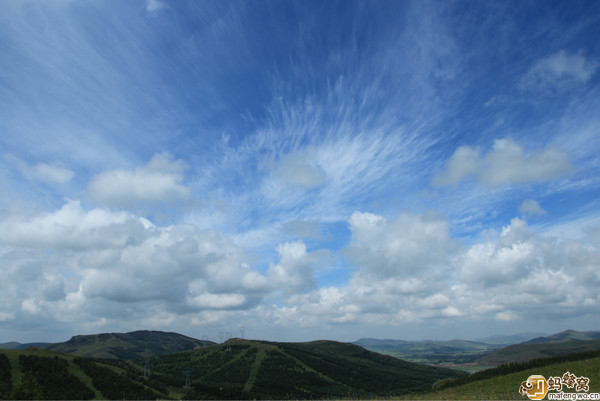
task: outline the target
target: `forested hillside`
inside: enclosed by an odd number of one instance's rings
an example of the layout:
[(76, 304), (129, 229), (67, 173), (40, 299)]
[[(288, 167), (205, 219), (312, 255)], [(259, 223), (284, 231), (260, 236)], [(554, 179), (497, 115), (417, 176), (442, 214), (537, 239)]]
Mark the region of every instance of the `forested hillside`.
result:
[(172, 385), (182, 386), (189, 378), (191, 390), (187, 397), (195, 399), (220, 398), (271, 398), (358, 397), (388, 396), (430, 389), (433, 383), (441, 379), (462, 376), (461, 372), (411, 363), (368, 351), (356, 345), (329, 341), (306, 343), (279, 343), (239, 340), (231, 340), (225, 344), (153, 358), (150, 363), (153, 374)]
[(398, 395), (427, 390), (439, 379), (460, 377), (462, 372), (416, 364), (368, 351), (356, 345), (329, 341), (306, 343), (278, 343), (232, 339), (225, 343), (149, 358), (139, 358), (133, 360), (79, 357), (46, 350), (0, 350), (0, 398), (5, 399), (267, 399), (300, 399), (331, 397), (376, 397)]

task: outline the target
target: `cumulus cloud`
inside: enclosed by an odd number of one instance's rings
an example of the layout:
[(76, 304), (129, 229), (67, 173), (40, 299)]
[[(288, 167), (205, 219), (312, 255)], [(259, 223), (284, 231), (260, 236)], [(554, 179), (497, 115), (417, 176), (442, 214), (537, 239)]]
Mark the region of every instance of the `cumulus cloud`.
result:
[(538, 266), (538, 261), (534, 245), (530, 241), (525, 241), (527, 230), (525, 221), (518, 219), (513, 219), (510, 226), (505, 227), (497, 243), (488, 242), (475, 244), (463, 254), (460, 263), (460, 271), (462, 282), (481, 283), (485, 286), (495, 286), (499, 284), (514, 282), (520, 278), (528, 275), (532, 269)]
[(306, 154), (300, 155), (287, 155), (274, 166), (273, 171), (274, 176), (279, 179), (290, 185), (306, 189), (312, 189), (320, 186), (326, 181), (326, 173), (316, 160), (313, 153), (307, 152)]
[(14, 216), (12, 220), (0, 222), (0, 263), (3, 267), (3, 279), (0, 284), (0, 313), (5, 319), (14, 318), (23, 324), (35, 316), (60, 323), (77, 322), (80, 331), (82, 321), (94, 322), (112, 329), (111, 322), (130, 321), (133, 329), (151, 313), (180, 321), (186, 316), (212, 311), (244, 310), (256, 306), (272, 289), (267, 277), (248, 266), (246, 252), (226, 237), (212, 230), (200, 230), (195, 227), (182, 224), (164, 227), (156, 226), (147, 220), (126, 212), (113, 212), (102, 209), (84, 210), (78, 201), (70, 201), (56, 211), (28, 217)]
[(278, 323), (284, 325), (294, 321), (301, 326), (322, 325), (376, 324), (397, 325), (410, 321), (461, 316), (462, 312), (456, 307), (445, 283), (450, 277), (449, 266), (458, 245), (449, 237), (447, 221), (434, 214), (417, 215), (405, 213), (390, 221), (381, 216), (366, 212), (354, 212), (348, 221), (352, 234), (351, 242), (345, 251), (351, 263), (359, 268), (345, 285), (318, 288), (289, 296), (284, 305), (271, 310)]
[(317, 284), (314, 274), (315, 272), (315, 267), (327, 261), (331, 256), (328, 251), (319, 251), (311, 253), (307, 252), (306, 246), (303, 241), (297, 241), (295, 242), (289, 242), (279, 245), (277, 249), (279, 260), (278, 264), (271, 264), (267, 273), (269, 279), (275, 288), (282, 290), (285, 294), (292, 294), (302, 292), (316, 288)]
[[(514, 218), (495, 239), (475, 244), (465, 251), (457, 261), (459, 276), (454, 291), (457, 301), (474, 314), (485, 314), (495, 310), (495, 318), (501, 320), (510, 320), (525, 316), (531, 316), (551, 318), (558, 315), (579, 315), (597, 311), (598, 297), (592, 289), (598, 282), (598, 276), (591, 271), (599, 267), (600, 247), (573, 240), (562, 240), (552, 237), (544, 237), (532, 231), (522, 219)], [(599, 258), (592, 262), (591, 255)], [(587, 303), (589, 307), (583, 307)]]
[(434, 268), (446, 265), (448, 261), (448, 257), (454, 245), (448, 234), (448, 222), (433, 213), (423, 215), (403, 214), (391, 221), (387, 221), (384, 217), (365, 212), (354, 212), (348, 221), (352, 234), (351, 245), (347, 248), (346, 252), (351, 262), (361, 267), (364, 273), (386, 278), (396, 276), (414, 276)]
[(480, 156), (480, 150), (465, 146), (459, 147), (446, 163), (445, 169), (433, 177), (432, 184), (437, 186), (454, 185), (472, 176), (487, 187), (496, 187), (512, 183), (522, 184), (534, 181), (550, 180), (558, 177), (573, 169), (566, 152), (556, 148), (550, 148), (533, 152), (529, 155), (525, 155), (523, 147), (511, 139), (499, 139), (494, 141), (493, 147), (484, 157)]
[(27, 218), (20, 216), (13, 216), (0, 223), (0, 239), (3, 243), (21, 246), (39, 248), (80, 249), (92, 249), (112, 247), (122, 247), (140, 241), (144, 230), (144, 221), (126, 212), (112, 212), (98, 208), (86, 212), (81, 206), (79, 201), (69, 200), (59, 210)]
[(487, 321), (507, 322), (535, 317), (536, 321), (598, 312), (600, 298), (594, 290), (600, 279), (600, 245), (591, 237), (585, 241), (563, 240), (553, 237), (544, 237), (533, 231), (523, 219), (515, 218), (498, 232), (486, 239), (458, 249), (446, 231), (444, 220), (432, 216), (405, 215), (391, 221), (372, 213), (356, 212), (349, 220), (353, 231), (350, 258), (359, 268), (345, 285), (318, 288), (291, 296), (283, 305), (261, 310), (272, 324), (283, 326), (294, 323), (301, 327), (351, 325), (372, 325), (380, 327), (395, 327), (417, 322), (422, 325), (429, 321), (442, 322), (458, 321), (462, 323)]
[(547, 213), (539, 204), (536, 200), (531, 199), (527, 199), (520, 205), (519, 211), (525, 216), (539, 216), (543, 215)]
[(592, 77), (600, 65), (600, 63), (595, 60), (587, 58), (581, 53), (570, 53), (563, 50), (561, 50), (537, 61), (534, 64), (521, 80), (519, 84), (522, 89), (529, 89), (533, 88), (546, 89), (570, 85), (585, 83)]
[[(598, 312), (600, 298), (594, 290), (600, 283), (600, 244), (589, 229), (589, 237), (578, 240), (545, 237), (533, 231), (523, 219), (515, 218), (498, 232), (488, 233), (483, 240), (462, 247), (449, 235), (449, 222), (437, 215), (404, 213), (392, 219), (365, 212), (354, 212), (348, 221), (352, 235), (345, 254), (356, 268), (345, 283), (319, 287), (316, 278), (320, 268), (333, 262), (328, 250), (309, 251), (303, 241), (286, 242), (277, 247), (278, 260), (263, 274), (247, 265), (247, 253), (222, 234), (181, 224), (161, 228), (132, 214), (96, 209), (85, 211), (77, 201), (70, 201), (59, 210), (21, 220), (31, 231), (40, 233), (38, 238), (26, 238), (18, 235), (9, 243), (4, 221), (0, 260), (4, 275), (0, 287), (0, 320), (26, 323), (43, 317), (45, 324), (77, 324), (78, 330), (94, 331), (119, 328), (204, 326), (246, 320), (268, 327), (288, 327), (321, 328), (358, 325), (397, 327), (410, 323), (445, 322), (493, 320), (504, 322), (536, 316), (548, 318)], [(263, 300), (280, 297), (275, 305), (266, 304)], [(68, 237), (69, 241), (49, 240), (51, 236)]]
[(458, 183), (467, 177), (472, 175), (478, 172), (482, 163), (479, 153), (479, 149), (474, 149), (468, 146), (460, 146), (446, 163), (445, 170), (434, 177), (432, 181), (434, 185), (453, 185)]
[(200, 231), (190, 226), (173, 226), (165, 228), (152, 230), (144, 241), (138, 244), (120, 249), (117, 260), (108, 260), (106, 264), (89, 266), (81, 265), (85, 270), (82, 281), (83, 295), (87, 297), (99, 297), (118, 302), (163, 301), (175, 307), (179, 305), (195, 309), (210, 308), (223, 309), (245, 307), (257, 301), (267, 291), (267, 282), (264, 276), (250, 269), (244, 261), (244, 252), (224, 237), (213, 231)]
[(184, 163), (180, 160), (173, 161), (168, 154), (157, 154), (145, 165), (139, 166), (134, 170), (118, 169), (101, 173), (93, 177), (87, 188), (88, 195), (95, 201), (111, 206), (133, 206), (139, 204), (155, 204), (165, 202), (174, 202), (184, 200), (189, 196), (190, 190), (180, 182), (184, 179)]

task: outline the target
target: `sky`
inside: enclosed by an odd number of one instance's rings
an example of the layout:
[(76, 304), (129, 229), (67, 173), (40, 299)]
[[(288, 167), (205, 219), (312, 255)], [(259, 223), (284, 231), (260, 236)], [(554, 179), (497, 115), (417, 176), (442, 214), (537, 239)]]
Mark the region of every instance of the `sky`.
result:
[(250, 338), (283, 341), (335, 340), (352, 342), (362, 337), (405, 339), (473, 339), (496, 334), (600, 330), (600, 1), (326, 1), (0, 0), (0, 342), (64, 341), (77, 334), (159, 329), (219, 342), (219, 333)]

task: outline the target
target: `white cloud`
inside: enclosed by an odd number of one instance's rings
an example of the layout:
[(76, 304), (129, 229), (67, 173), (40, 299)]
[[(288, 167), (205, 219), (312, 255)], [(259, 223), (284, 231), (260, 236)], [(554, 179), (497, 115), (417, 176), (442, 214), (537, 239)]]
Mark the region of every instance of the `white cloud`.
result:
[(75, 176), (75, 172), (68, 168), (62, 163), (57, 161), (50, 163), (44, 163), (40, 162), (34, 165), (30, 164), (18, 157), (6, 153), (2, 158), (10, 165), (14, 166), (27, 179), (40, 181), (51, 184), (66, 184)]
[(500, 312), (496, 313), (495, 318), (502, 321), (511, 321), (519, 319), (519, 316), (515, 313), (511, 311), (502, 311), (504, 312)]
[[(314, 275), (321, 266), (331, 263), (328, 251), (309, 252), (302, 241), (282, 243), (277, 247), (278, 259), (264, 275), (249, 267), (245, 251), (219, 233), (184, 225), (162, 227), (146, 223), (132, 215), (98, 210), (83, 211), (78, 202), (71, 201), (57, 211), (22, 221), (27, 224), (37, 221), (43, 235), (67, 236), (71, 231), (88, 246), (63, 247), (64, 241), (23, 240), (10, 246), (2, 239), (0, 258), (5, 274), (0, 287), (0, 317), (24, 323), (45, 316), (66, 326), (84, 321), (90, 331), (155, 327), (186, 327), (192, 320), (201, 327), (245, 320), (269, 328), (299, 327), (304, 329), (343, 327), (397, 327), (408, 323), (490, 321), (508, 322), (533, 316), (540, 318), (562, 315), (593, 313), (598, 310), (600, 299), (594, 290), (600, 283), (600, 249), (590, 230), (590, 238), (578, 241), (539, 236), (521, 219), (515, 218), (497, 234), (461, 249), (449, 234), (447, 221), (433, 214), (417, 215), (405, 213), (390, 221), (373, 213), (357, 212), (348, 219), (353, 236), (347, 250), (350, 260), (358, 268), (345, 283), (318, 288)], [(113, 237), (116, 231), (129, 240), (111, 243), (98, 237)], [(283, 296), (277, 305), (264, 304), (265, 300)], [(101, 230), (112, 225), (115, 230)], [(27, 279), (27, 286), (18, 285)]]
[(157, 154), (146, 165), (138, 166), (134, 171), (121, 169), (104, 172), (93, 177), (87, 188), (88, 195), (96, 201), (112, 206), (134, 206), (138, 204), (154, 204), (166, 202), (176, 202), (186, 199), (190, 193), (189, 188), (181, 184), (184, 177), (183, 173), (185, 166), (181, 160), (172, 161), (168, 154)]
[(287, 155), (273, 167), (273, 172), (276, 177), (291, 185), (306, 189), (312, 189), (320, 186), (326, 181), (326, 175), (324, 169), (315, 161), (313, 153), (309, 152), (307, 154), (301, 155)]
[(18, 324), (32, 324), (31, 319), (36, 318), (35, 326), (63, 323), (65, 328), (74, 323), (80, 331), (89, 323), (90, 329), (115, 328), (114, 324), (129, 325), (127, 329), (134, 329), (152, 315), (164, 317), (165, 321), (173, 318), (181, 324), (185, 317), (206, 311), (246, 310), (256, 305), (273, 289), (266, 277), (253, 269), (246, 263), (246, 253), (229, 239), (211, 230), (200, 230), (192, 226), (180, 225), (160, 227), (126, 212), (111, 212), (100, 209), (84, 210), (78, 201), (69, 201), (59, 210), (27, 218), (15, 215), (10, 222), (2, 221), (0, 225), (0, 264), (3, 268), (3, 279), (0, 283), (0, 313), (7, 319), (12, 316)]
[(373, 274), (384, 278), (398, 276), (415, 276), (440, 266), (447, 265), (449, 255), (454, 245), (448, 234), (448, 222), (433, 214), (420, 215), (403, 214), (394, 220), (389, 222), (382, 217), (370, 213), (354, 212), (349, 220), (352, 237), (351, 244), (346, 251), (351, 262), (361, 267), (362, 272), (366, 274)]
[(0, 223), (0, 239), (3, 243), (21, 246), (39, 248), (82, 249), (92, 249), (116, 247), (120, 247), (140, 241), (144, 230), (144, 223), (129, 213), (123, 212), (112, 212), (102, 209), (83, 210), (79, 201), (70, 200), (59, 209), (53, 212), (27, 218), (20, 216), (12, 216)]
[(150, 13), (152, 13), (166, 7), (166, 6), (162, 1), (158, 0), (146, 0), (146, 10)]
[(595, 60), (587, 58), (581, 53), (574, 54), (561, 50), (537, 61), (525, 75), (521, 80), (519, 84), (522, 89), (532, 89), (530, 88), (548, 89), (570, 85), (585, 83), (592, 77), (600, 65), (600, 63)]
[[(600, 266), (600, 248), (587, 242), (541, 236), (530, 229), (522, 219), (514, 218), (495, 239), (473, 245), (463, 253), (462, 257), (457, 259), (458, 283), (454, 289), (455, 299), (463, 308), (484, 316), (495, 309), (495, 318), (501, 320), (511, 320), (522, 317), (551, 318), (558, 315), (565, 316), (570, 314), (574, 317), (594, 311), (593, 301), (588, 308), (582, 308), (587, 299), (596, 299), (596, 294), (593, 289), (600, 281), (598, 276), (595, 272)], [(491, 310), (484, 305), (493, 305)]]
[(0, 321), (10, 321), (14, 319), (14, 314), (2, 312), (0, 312)]
[[(408, 215), (389, 221), (378, 215), (357, 212), (349, 220), (353, 233), (351, 248), (363, 255), (361, 259), (351, 253), (350, 258), (359, 268), (347, 283), (333, 287), (324, 287), (291, 296), (283, 305), (261, 310), (280, 326), (295, 323), (302, 327), (331, 327), (339, 325), (357, 325), (379, 327), (396, 327), (410, 323), (427, 324), (428, 321), (469, 323), (487, 321), (508, 322), (535, 317), (536, 321), (562, 316), (598, 313), (599, 298), (594, 289), (600, 281), (599, 269), (600, 251), (597, 244), (541, 236), (530, 229), (522, 219), (515, 218), (496, 235), (458, 250), (444, 230), (443, 219), (422, 216)], [(401, 269), (407, 261), (415, 262), (413, 269)], [(412, 233), (415, 242), (407, 242)]]
[(513, 219), (511, 225), (505, 228), (497, 243), (488, 242), (475, 244), (463, 254), (459, 263), (461, 280), (472, 284), (481, 283), (485, 286), (495, 286), (501, 284), (514, 282), (527, 275), (539, 264), (533, 244), (523, 240), (523, 236), (514, 233), (523, 229), (524, 222), (518, 219)]
[(474, 149), (468, 146), (460, 146), (446, 163), (446, 167), (444, 172), (440, 173), (434, 177), (432, 183), (435, 185), (452, 185), (457, 184), (467, 177), (477, 173), (479, 171), (482, 161), (479, 154), (479, 149)]
[(432, 178), (432, 184), (437, 186), (454, 185), (471, 176), (476, 177), (478, 181), (491, 188), (513, 183), (517, 184), (554, 179), (570, 171), (572, 167), (567, 154), (562, 150), (555, 148), (550, 148), (533, 152), (529, 155), (525, 155), (523, 147), (511, 139), (499, 139), (494, 141), (493, 148), (482, 158), (478, 149), (474, 149), (467, 146), (459, 147), (446, 163), (445, 169)]
[(287, 294), (292, 294), (302, 292), (316, 288), (317, 283), (314, 275), (315, 271), (315, 267), (320, 265), (329, 258), (330, 254), (326, 251), (319, 251), (309, 254), (303, 241), (297, 241), (295, 242), (287, 242), (278, 246), (277, 249), (279, 260), (278, 264), (271, 264), (267, 273), (269, 280), (273, 286)]
[(33, 173), (36, 178), (42, 181), (63, 184), (69, 182), (75, 174), (73, 171), (65, 167), (61, 164), (57, 163), (51, 164), (39, 163), (33, 167)]
[(536, 200), (530, 199), (526, 199), (522, 204), (518, 210), (525, 216), (539, 216), (543, 215), (547, 213), (539, 204)]
[(39, 314), (40, 310), (39, 306), (32, 300), (28, 299), (27, 299), (22, 302), (21, 307), (22, 310), (29, 313), (30, 314), (35, 315)]
[(189, 304), (199, 309), (230, 309), (244, 306), (247, 301), (246, 297), (242, 294), (217, 294), (203, 293), (205, 294), (197, 295), (187, 300)]

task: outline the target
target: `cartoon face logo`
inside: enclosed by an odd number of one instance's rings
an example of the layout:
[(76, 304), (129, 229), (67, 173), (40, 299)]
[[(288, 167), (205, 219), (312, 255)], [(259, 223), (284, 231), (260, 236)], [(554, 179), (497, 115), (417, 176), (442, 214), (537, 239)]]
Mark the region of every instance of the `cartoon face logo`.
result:
[(525, 394), (532, 400), (541, 400), (545, 397), (548, 390), (548, 386), (546, 380), (544, 376), (538, 375), (530, 375), (528, 379), (521, 384), (519, 391), (521, 394)]

